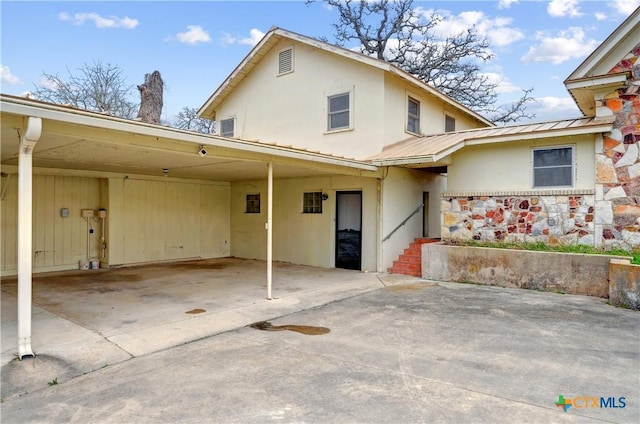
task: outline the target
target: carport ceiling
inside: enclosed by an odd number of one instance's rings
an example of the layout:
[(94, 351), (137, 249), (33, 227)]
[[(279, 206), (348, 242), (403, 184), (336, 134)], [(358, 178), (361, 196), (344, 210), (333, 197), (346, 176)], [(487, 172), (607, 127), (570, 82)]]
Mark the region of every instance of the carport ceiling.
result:
[[(124, 174), (164, 176), (163, 169), (168, 169), (169, 177), (221, 181), (235, 181), (265, 179), (267, 174), (266, 161), (274, 162), (274, 177), (281, 178), (319, 176), (340, 173), (349, 174), (362, 171), (334, 165), (310, 162), (247, 150), (226, 148), (212, 144), (215, 140), (210, 137), (198, 135), (199, 142), (180, 140), (181, 133), (160, 127), (163, 137), (80, 125), (43, 119), (43, 131), (33, 153), (35, 167)], [(18, 165), (19, 129), (24, 128), (26, 119), (22, 116), (3, 114), (1, 130), (1, 165)], [(204, 145), (206, 156), (199, 155), (200, 144)]]

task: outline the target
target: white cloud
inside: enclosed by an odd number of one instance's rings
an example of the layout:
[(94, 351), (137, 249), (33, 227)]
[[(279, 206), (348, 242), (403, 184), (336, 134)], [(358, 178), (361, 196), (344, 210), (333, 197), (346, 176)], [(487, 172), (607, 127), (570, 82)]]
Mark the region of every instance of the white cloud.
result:
[(195, 25), (187, 26), (188, 31), (176, 34), (176, 37), (179, 42), (189, 44), (194, 44), (212, 41), (209, 35), (201, 26)]
[(58, 88), (58, 85), (53, 81), (55, 80), (46, 77), (42, 77), (40, 81), (40, 85), (41, 87), (49, 89), (54, 90)]
[(640, 7), (640, 0), (616, 0), (609, 2), (609, 6), (614, 9), (618, 13), (622, 15), (630, 15), (636, 8)]
[(512, 4), (517, 3), (518, 3), (519, 0), (499, 0), (498, 4), (498, 8), (501, 9), (505, 9), (510, 8)]
[(576, 118), (582, 116), (582, 114), (571, 97), (562, 97), (548, 96), (546, 97), (536, 97), (536, 102), (534, 102), (527, 104), (527, 112), (531, 113), (535, 113), (535, 117), (532, 121), (542, 122), (547, 121)]
[(595, 18), (599, 21), (602, 21), (607, 19), (607, 15), (605, 13), (601, 12), (597, 12), (594, 14)]
[(71, 21), (75, 25), (82, 25), (88, 21), (92, 21), (97, 28), (119, 28), (132, 29), (138, 26), (139, 22), (138, 20), (127, 17), (121, 18), (115, 16), (103, 17), (98, 14), (93, 12), (89, 13), (75, 13), (73, 16), (65, 12), (61, 12), (58, 16), (60, 20), (67, 21)]
[(465, 11), (455, 15), (445, 10), (433, 10), (417, 9), (422, 15), (428, 18), (434, 13), (443, 19), (434, 29), (434, 34), (444, 37), (465, 32), (473, 27), (480, 36), (489, 38), (492, 46), (505, 46), (524, 38), (524, 34), (519, 29), (510, 27), (513, 18), (503, 17), (490, 18), (481, 11)]
[(547, 7), (547, 11), (550, 16), (555, 17), (562, 17), (566, 16), (573, 17), (578, 17), (582, 15), (579, 9), (578, 4), (578, 0), (552, 0)]
[(571, 59), (584, 57), (592, 52), (598, 46), (598, 42), (592, 38), (587, 40), (583, 29), (578, 27), (571, 27), (566, 30), (561, 32), (556, 36), (552, 36), (543, 31), (539, 31), (536, 35), (539, 44), (530, 47), (528, 52), (520, 59), (524, 62), (549, 62), (556, 65)]
[(240, 38), (227, 33), (223, 35), (221, 41), (223, 45), (240, 44), (255, 46), (264, 36), (266, 34), (258, 29), (254, 28), (249, 31), (249, 36), (244, 38)]
[(8, 66), (0, 65), (0, 81), (9, 85), (18, 85), (22, 83), (20, 79), (16, 76), (12, 74), (10, 69)]
[(496, 84), (496, 91), (498, 94), (511, 93), (521, 91), (521, 88), (516, 85), (507, 78), (504, 74), (501, 67), (494, 67), (491, 71), (482, 73), (481, 75), (487, 78), (487, 82), (491, 84)]

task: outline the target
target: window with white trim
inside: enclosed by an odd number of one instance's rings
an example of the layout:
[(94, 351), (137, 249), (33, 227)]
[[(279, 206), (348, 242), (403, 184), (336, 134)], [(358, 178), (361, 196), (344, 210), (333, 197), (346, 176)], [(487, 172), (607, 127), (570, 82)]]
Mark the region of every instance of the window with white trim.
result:
[(350, 109), (351, 101), (351, 92), (347, 92), (335, 95), (328, 96), (328, 125), (327, 127), (328, 131), (332, 131), (351, 128), (351, 113)]
[(407, 116), (407, 131), (416, 134), (420, 134), (420, 102), (408, 96), (408, 100), (407, 105), (408, 105)]
[(574, 150), (572, 146), (566, 147), (540, 148), (533, 149), (533, 187), (550, 187), (573, 186), (574, 164)]
[(445, 115), (445, 132), (454, 132), (456, 127), (456, 121), (454, 117), (447, 115)]
[(322, 213), (322, 192), (304, 192), (303, 195), (303, 213)]
[(260, 213), (260, 195), (259, 193), (257, 194), (247, 194), (246, 197), (246, 207), (245, 212), (248, 213)]
[(293, 72), (294, 56), (293, 47), (288, 48), (278, 52), (278, 75), (282, 75), (288, 73)]
[(221, 120), (220, 127), (220, 135), (224, 137), (234, 137), (235, 135), (235, 119), (233, 118), (227, 118), (229, 119), (225, 119)]

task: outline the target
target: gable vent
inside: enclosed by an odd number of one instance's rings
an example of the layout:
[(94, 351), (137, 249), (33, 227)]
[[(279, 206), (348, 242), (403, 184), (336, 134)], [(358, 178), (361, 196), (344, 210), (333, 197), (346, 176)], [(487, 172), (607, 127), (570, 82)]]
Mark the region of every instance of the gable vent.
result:
[(293, 48), (289, 48), (279, 52), (279, 65), (278, 76), (286, 73), (293, 72)]

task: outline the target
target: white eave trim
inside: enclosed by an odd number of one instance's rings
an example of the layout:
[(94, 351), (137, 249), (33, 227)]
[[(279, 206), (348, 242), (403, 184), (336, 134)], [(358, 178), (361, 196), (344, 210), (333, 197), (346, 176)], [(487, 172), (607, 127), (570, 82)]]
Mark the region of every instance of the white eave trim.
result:
[(620, 86), (626, 83), (628, 77), (626, 73), (616, 73), (618, 74), (613, 74), (595, 77), (572, 80), (568, 80), (564, 83), (567, 90), (571, 91), (578, 89), (594, 89), (603, 88), (611, 86)]
[(164, 138), (247, 152), (263, 154), (286, 158), (303, 160), (375, 172), (379, 169), (374, 165), (352, 159), (336, 158), (318, 153), (300, 151), (286, 147), (265, 145), (240, 139), (230, 139), (212, 135), (199, 134), (169, 127), (165, 128), (145, 123), (107, 116), (94, 116), (94, 112), (72, 109), (56, 105), (42, 104), (28, 104), (29, 100), (22, 101), (18, 99), (0, 97), (0, 112), (24, 116), (30, 116), (62, 122), (111, 130)]

